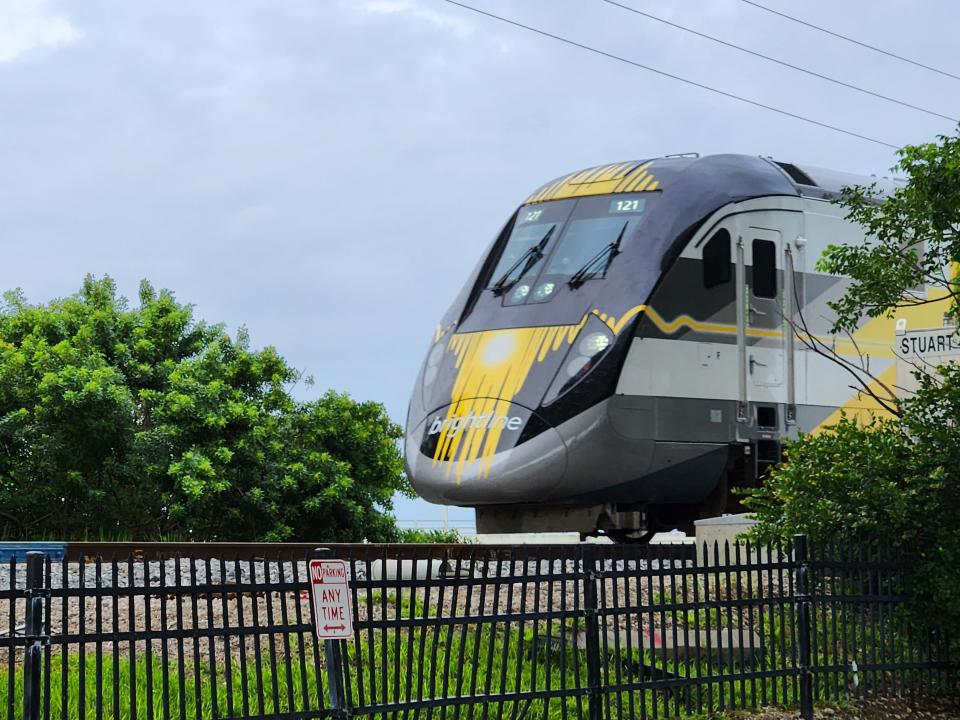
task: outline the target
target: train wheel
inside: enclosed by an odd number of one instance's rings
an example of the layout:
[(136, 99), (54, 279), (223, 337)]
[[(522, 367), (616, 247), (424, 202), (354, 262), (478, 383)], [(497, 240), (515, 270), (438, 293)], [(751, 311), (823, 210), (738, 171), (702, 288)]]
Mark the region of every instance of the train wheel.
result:
[(652, 530), (615, 530), (611, 529), (606, 531), (606, 535), (612, 539), (616, 544), (628, 544), (643, 545), (647, 544), (656, 532)]

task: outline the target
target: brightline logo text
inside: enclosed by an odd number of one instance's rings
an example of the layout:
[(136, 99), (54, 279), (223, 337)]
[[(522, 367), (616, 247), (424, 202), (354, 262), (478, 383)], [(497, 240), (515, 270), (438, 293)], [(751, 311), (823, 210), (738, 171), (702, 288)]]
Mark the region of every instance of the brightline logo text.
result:
[(464, 416), (442, 419), (437, 415), (429, 427), (428, 435), (433, 435), (444, 431), (448, 435), (453, 435), (465, 429), (483, 430), (504, 429), (515, 431), (520, 429), (523, 423), (522, 417), (516, 416), (495, 415), (491, 413), (484, 415), (469, 414)]

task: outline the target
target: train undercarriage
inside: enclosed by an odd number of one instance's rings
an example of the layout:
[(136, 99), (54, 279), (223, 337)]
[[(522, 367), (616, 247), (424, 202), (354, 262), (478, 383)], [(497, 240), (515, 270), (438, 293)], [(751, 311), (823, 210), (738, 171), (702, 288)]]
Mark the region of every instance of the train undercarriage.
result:
[(565, 504), (546, 505), (540, 504), (489, 505), (476, 507), (476, 530), (478, 534), (577, 532), (583, 537), (605, 535), (616, 542), (641, 544), (650, 540), (655, 533), (676, 530), (693, 535), (695, 520), (744, 511), (741, 491), (757, 486), (782, 456), (782, 448), (779, 442), (760, 441), (732, 446), (726, 469), (712, 492), (700, 502), (691, 504), (671, 504), (612, 502), (585, 505)]

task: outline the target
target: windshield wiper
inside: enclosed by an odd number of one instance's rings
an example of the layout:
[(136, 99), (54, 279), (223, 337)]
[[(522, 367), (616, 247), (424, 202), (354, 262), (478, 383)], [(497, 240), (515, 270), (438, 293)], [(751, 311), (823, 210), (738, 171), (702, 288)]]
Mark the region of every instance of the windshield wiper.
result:
[(584, 283), (588, 277), (597, 274), (597, 271), (591, 272), (591, 268), (595, 267), (605, 258), (607, 259), (602, 272), (605, 275), (614, 257), (620, 253), (620, 247), (624, 234), (629, 222), (628, 220), (621, 229), (616, 239), (605, 246), (594, 256), (572, 275), (568, 282), (571, 288), (575, 289)]
[[(495, 295), (500, 295), (524, 276), (544, 255), (544, 250), (557, 225), (553, 224), (538, 243), (527, 250), (501, 277), (491, 288)], [(523, 264), (523, 269), (513, 281), (508, 283), (508, 281), (515, 270)]]

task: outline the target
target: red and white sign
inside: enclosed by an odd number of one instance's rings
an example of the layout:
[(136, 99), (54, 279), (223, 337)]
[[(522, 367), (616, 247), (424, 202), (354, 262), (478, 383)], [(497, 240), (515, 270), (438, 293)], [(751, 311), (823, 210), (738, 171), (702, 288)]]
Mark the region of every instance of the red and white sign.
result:
[(347, 563), (343, 560), (328, 560), (312, 559), (309, 565), (311, 588), (316, 625), (316, 633), (319, 639), (349, 639), (353, 637), (352, 615)]

